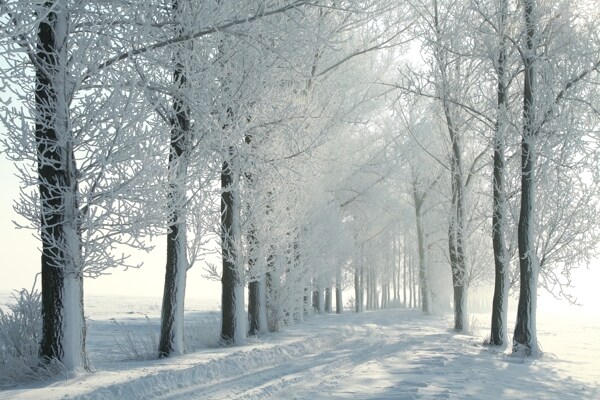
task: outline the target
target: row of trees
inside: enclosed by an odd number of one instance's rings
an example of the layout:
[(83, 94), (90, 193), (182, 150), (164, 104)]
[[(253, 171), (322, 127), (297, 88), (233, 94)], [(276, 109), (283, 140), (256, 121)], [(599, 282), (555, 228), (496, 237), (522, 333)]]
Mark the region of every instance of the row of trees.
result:
[(84, 277), (97, 277), (116, 265), (135, 265), (135, 250), (150, 251), (146, 238), (163, 235), (167, 243), (159, 354), (163, 357), (182, 353), (186, 271), (207, 254), (218, 253), (223, 265), (207, 265), (207, 273), (222, 282), (222, 343), (243, 344), (245, 337), (301, 320), (313, 309), (332, 309), (334, 287), (339, 312), (344, 289), (354, 285), (356, 311), (402, 300), (430, 312), (453, 305), (455, 330), (466, 330), (468, 286), (487, 280), (496, 282), (490, 343), (505, 346), (508, 290), (520, 278), (518, 320), (513, 341), (515, 353), (536, 354), (535, 301), (538, 283), (560, 295), (568, 284), (570, 268), (594, 255), (598, 232), (597, 147), (599, 46), (592, 5), (584, 2), (458, 0), (397, 3), (384, 1), (351, 2), (293, 1), (200, 2), (193, 0), (88, 2), (61, 0), (41, 2), (0, 1), (3, 94), (1, 118), (6, 130), (4, 152), (19, 163), (24, 188), (15, 208), (38, 234), (41, 243), (43, 337), (40, 353), (44, 359), (59, 359), (69, 370), (85, 368)]
[[(519, 303), (512, 351), (529, 355), (538, 355), (535, 321), (537, 288), (540, 284), (559, 296), (570, 297), (563, 289), (569, 286), (571, 268), (589, 260), (597, 251), (598, 233), (597, 213), (598, 205), (597, 157), (593, 156), (598, 144), (598, 81), (600, 46), (594, 22), (598, 9), (586, 2), (562, 2), (534, 0), (486, 2), (478, 0), (422, 3), (415, 4), (429, 79), (423, 79), (423, 70), (407, 72), (398, 86), (406, 93), (431, 99), (437, 104), (438, 112), (448, 136), (446, 155), (436, 157), (450, 174), (450, 216), (448, 228), (448, 254), (454, 285), (455, 330), (463, 330), (466, 323), (465, 299), (467, 287), (473, 279), (473, 264), (481, 261), (472, 259), (471, 243), (477, 242), (477, 229), (491, 223), (493, 258), (495, 266), (495, 287), (490, 344), (503, 346), (507, 343), (506, 319), (508, 291), (515, 276), (519, 279)], [(492, 198), (492, 209), (481, 209), (482, 195)], [(518, 273), (511, 271), (512, 262), (518, 264)]]
[[(244, 288), (250, 282), (251, 333), (278, 328), (285, 320), (303, 318), (306, 292), (326, 278), (316, 265), (323, 256), (338, 266), (345, 247), (342, 240), (321, 241), (316, 235), (324, 234), (313, 208), (340, 227), (329, 201), (306, 193), (321, 189), (310, 181), (320, 168), (313, 155), (333, 132), (351, 124), (358, 107), (368, 108), (376, 90), (366, 85), (341, 84), (339, 72), (375, 77), (381, 67), (373, 57), (359, 70), (358, 58), (397, 43), (403, 24), (398, 10), (385, 4), (337, 5), (298, 1), (276, 4), (179, 1), (163, 2), (87, 2), (58, 0), (39, 3), (9, 1), (1, 3), (3, 62), (3, 81), (7, 83), (2, 115), (7, 134), (4, 143), (7, 156), (22, 163), (23, 194), (16, 207), (39, 235), (42, 251), (43, 338), (40, 353), (44, 359), (59, 359), (69, 370), (85, 368), (85, 333), (83, 303), (83, 278), (99, 276), (109, 268), (130, 263), (123, 246), (149, 251), (145, 238), (164, 234), (168, 240), (159, 354), (166, 356), (183, 352), (183, 318), (186, 272), (198, 257), (214, 250), (214, 236), (220, 237), (218, 249), (223, 265), (212, 270), (223, 281), (221, 342), (242, 344), (246, 335)], [(379, 35), (368, 35), (377, 20)]]

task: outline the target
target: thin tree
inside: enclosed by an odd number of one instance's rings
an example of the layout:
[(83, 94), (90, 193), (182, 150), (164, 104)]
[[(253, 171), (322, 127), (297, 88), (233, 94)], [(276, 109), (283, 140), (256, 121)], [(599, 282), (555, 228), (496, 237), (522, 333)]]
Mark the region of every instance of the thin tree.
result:
[(507, 214), (505, 180), (505, 151), (506, 141), (505, 136), (507, 128), (508, 89), (507, 84), (507, 47), (506, 30), (508, 14), (508, 0), (501, 0), (498, 15), (498, 28), (499, 44), (497, 62), (495, 66), (497, 77), (497, 114), (493, 140), (493, 200), (492, 233), (495, 271), (494, 288), (491, 323), (490, 345), (501, 346), (507, 344), (507, 316), (510, 260), (505, 238), (506, 234)]

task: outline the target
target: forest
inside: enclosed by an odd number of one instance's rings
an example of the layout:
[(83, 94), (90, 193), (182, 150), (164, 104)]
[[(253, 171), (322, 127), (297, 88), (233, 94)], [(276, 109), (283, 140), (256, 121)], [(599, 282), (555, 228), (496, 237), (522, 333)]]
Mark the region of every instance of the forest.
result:
[[(469, 294), (485, 284), (494, 288), (486, 302), (492, 310), (488, 344), (526, 358), (539, 356), (536, 320), (538, 290), (572, 302), (571, 273), (597, 257), (600, 231), (600, 9), (595, 0), (241, 0), (109, 0), (0, 0), (0, 152), (19, 167), (20, 193), (14, 204), (17, 228), (28, 229), (37, 237), (40, 256), (38, 305), (36, 321), (18, 320), (29, 329), (27, 347), (0, 340), (0, 368), (58, 364), (67, 371), (87, 371), (84, 281), (97, 278), (117, 267), (140, 267), (139, 254), (148, 252), (165, 260), (158, 358), (185, 354), (184, 315), (187, 270), (202, 267), (207, 278), (221, 281), (220, 345), (244, 345), (249, 338), (267, 332), (279, 332), (319, 314), (417, 306), (425, 315), (452, 312), (454, 332), (469, 329)], [(510, 296), (518, 300), (514, 332), (506, 320)], [(15, 323), (17, 316), (0, 310), (0, 326)], [(166, 242), (166, 254), (157, 254), (149, 239)], [(0, 277), (11, 273), (10, 266), (1, 265)]]

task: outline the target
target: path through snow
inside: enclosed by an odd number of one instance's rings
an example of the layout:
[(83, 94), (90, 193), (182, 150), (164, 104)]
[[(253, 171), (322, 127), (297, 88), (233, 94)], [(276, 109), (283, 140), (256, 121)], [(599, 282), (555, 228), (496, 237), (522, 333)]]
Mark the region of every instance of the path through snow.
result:
[[(556, 399), (600, 399), (600, 371), (587, 380), (579, 380), (566, 372), (559, 359), (526, 360), (507, 356), (480, 345), (481, 339), (452, 333), (449, 329), (449, 319), (442, 317), (426, 317), (413, 310), (386, 310), (359, 314), (316, 316), (282, 333), (265, 336), (243, 347), (214, 348), (166, 360), (138, 362), (101, 363), (97, 372), (43, 386), (0, 391), (0, 399), (164, 399), (487, 399), (512, 399), (533, 398)], [(103, 324), (96, 324), (97, 332), (90, 331), (90, 340), (102, 334)]]

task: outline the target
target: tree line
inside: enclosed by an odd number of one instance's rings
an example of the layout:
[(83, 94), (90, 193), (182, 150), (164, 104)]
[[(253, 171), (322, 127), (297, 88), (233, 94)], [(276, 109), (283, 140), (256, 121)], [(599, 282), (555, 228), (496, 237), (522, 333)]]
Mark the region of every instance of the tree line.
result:
[(83, 280), (100, 276), (116, 266), (135, 266), (135, 251), (152, 251), (148, 239), (160, 235), (167, 243), (159, 348), (161, 358), (183, 353), (183, 319), (187, 269), (216, 253), (222, 265), (205, 264), (206, 274), (222, 282), (221, 343), (243, 344), (247, 336), (280, 329), (317, 311), (343, 310), (343, 290), (353, 287), (355, 311), (400, 305), (419, 306), (428, 313), (453, 307), (455, 330), (467, 330), (467, 294), (469, 286), (484, 282), (495, 284), (490, 345), (507, 345), (506, 317), (509, 288), (520, 288), (513, 352), (536, 356), (535, 310), (538, 285), (566, 297), (571, 269), (595, 255), (598, 235), (598, 78), (600, 55), (593, 3), (542, 0), (366, 1), (197, 1), (193, 0), (86, 2), (70, 0), (38, 1), (0, 1), (3, 94), (0, 114), (5, 131), (2, 142), (5, 155), (18, 162), (23, 187), (14, 207), (41, 242), (42, 336), (40, 358), (60, 361), (69, 371), (86, 368)]

